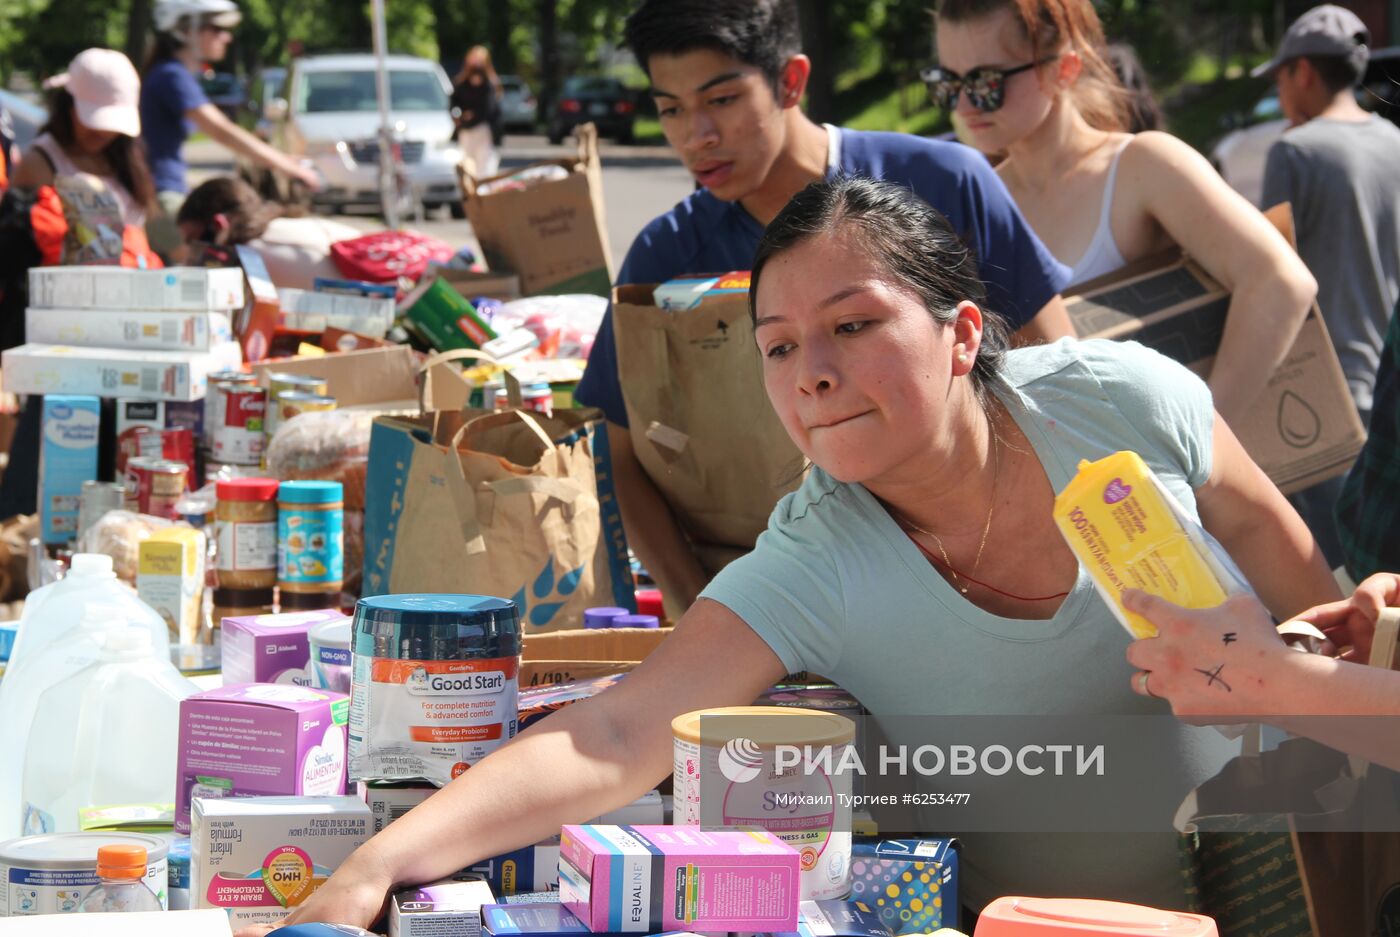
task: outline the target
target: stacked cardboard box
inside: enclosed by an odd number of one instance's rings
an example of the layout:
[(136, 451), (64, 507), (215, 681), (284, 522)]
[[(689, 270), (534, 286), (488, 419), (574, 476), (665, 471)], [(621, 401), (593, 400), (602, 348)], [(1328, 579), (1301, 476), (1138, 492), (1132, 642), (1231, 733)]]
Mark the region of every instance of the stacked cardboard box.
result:
[(230, 326), (230, 314), (244, 305), (242, 271), (230, 269), (176, 268), (157, 270), (73, 266), (30, 270), (30, 306), (26, 315), (28, 344), (3, 352), (4, 390), (22, 394), (72, 394), (165, 401), (192, 401), (204, 398), (208, 374), (240, 366), (242, 358)]

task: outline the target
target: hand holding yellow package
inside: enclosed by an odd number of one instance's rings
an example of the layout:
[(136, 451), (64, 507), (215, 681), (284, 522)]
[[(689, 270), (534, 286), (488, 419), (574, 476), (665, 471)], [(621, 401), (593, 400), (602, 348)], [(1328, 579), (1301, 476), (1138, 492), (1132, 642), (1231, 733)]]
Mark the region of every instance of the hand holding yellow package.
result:
[(1248, 590), (1238, 577), (1217, 557), (1204, 530), (1191, 518), (1137, 453), (1122, 451), (1094, 462), (1081, 461), (1077, 475), (1056, 498), (1054, 510), (1056, 524), (1113, 613), (1134, 638), (1156, 637), (1158, 631), (1150, 622), (1122, 607), (1122, 591), (1132, 587), (1161, 597), (1185, 608), (1209, 608), (1221, 604), (1229, 594)]

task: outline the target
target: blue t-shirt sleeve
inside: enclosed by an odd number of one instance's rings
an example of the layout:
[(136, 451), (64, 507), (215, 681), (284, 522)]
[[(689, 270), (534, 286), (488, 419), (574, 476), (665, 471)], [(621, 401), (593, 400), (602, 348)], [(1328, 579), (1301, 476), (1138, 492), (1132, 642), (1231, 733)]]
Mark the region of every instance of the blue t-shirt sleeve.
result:
[[(586, 365), (584, 374), (575, 392), (575, 398), (580, 404), (601, 409), (609, 421), (624, 427), (629, 426), (621, 385), (611, 303), (609, 302)], [(655, 283), (663, 282), (678, 274), (683, 263), (672, 238), (664, 236), (669, 216), (662, 216), (647, 226), (633, 242), (615, 280), (616, 285)]]
[(209, 102), (208, 98), (195, 76), (184, 66), (169, 70), (170, 80), (168, 87), (169, 101), (173, 109), (177, 109), (179, 113), (183, 115)]
[(1027, 223), (995, 170), (981, 156), (967, 160), (960, 195), (965, 218), (974, 222), (970, 232), (982, 279), (986, 285), (989, 308), (1004, 317), (1013, 331), (1029, 323), (1045, 305), (1068, 285), (1071, 270), (1052, 256)]

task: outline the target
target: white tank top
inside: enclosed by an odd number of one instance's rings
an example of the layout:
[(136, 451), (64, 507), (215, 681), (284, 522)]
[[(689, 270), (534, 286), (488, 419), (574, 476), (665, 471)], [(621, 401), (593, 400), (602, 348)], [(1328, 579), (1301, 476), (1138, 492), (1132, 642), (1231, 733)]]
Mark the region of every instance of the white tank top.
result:
[(1115, 153), (1107, 175), (1101, 203), (1100, 219), (1091, 242), (1079, 260), (1073, 265), (1069, 285), (1076, 285), (1113, 272), (1125, 266), (1126, 262), (1115, 241), (1111, 229), (1111, 215), (1117, 172), (1122, 154), (1132, 137), (1123, 141)]
[(99, 175), (78, 168), (66, 154), (60, 144), (49, 134), (45, 133), (34, 140), (31, 146), (40, 150), (47, 156), (54, 168), (56, 179), (64, 177), (83, 177), (99, 181), (114, 197), (124, 223), (136, 227), (145, 227), (145, 212), (117, 178), (113, 176)]

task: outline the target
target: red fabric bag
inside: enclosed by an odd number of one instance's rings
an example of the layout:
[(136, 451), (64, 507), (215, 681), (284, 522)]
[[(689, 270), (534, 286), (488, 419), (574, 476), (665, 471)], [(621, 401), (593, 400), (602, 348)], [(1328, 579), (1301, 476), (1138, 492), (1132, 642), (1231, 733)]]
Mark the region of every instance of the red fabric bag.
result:
[(418, 280), (432, 261), (445, 264), (454, 256), (455, 250), (443, 241), (416, 232), (382, 231), (335, 243), (331, 247), (331, 256), (336, 266), (346, 278), (374, 283), (395, 283), (400, 276)]

